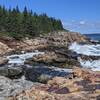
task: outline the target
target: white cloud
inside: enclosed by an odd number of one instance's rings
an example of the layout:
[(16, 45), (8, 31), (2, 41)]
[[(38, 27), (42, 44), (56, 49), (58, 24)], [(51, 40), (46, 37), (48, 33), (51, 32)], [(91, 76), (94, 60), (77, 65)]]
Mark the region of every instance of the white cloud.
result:
[(92, 32), (96, 32), (96, 31), (100, 32), (100, 21), (92, 21), (82, 20), (76, 21), (78, 20), (71, 20), (70, 22), (66, 22), (68, 21), (63, 22), (64, 28), (75, 31), (84, 32), (85, 33)]
[(86, 24), (86, 22), (84, 21), (80, 21), (79, 24), (82, 25)]

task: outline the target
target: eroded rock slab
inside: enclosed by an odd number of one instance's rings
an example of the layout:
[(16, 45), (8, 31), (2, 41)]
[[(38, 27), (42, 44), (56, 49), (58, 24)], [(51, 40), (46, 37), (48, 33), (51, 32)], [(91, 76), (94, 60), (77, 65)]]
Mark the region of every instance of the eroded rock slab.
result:
[[(33, 84), (32, 82), (27, 81), (23, 79), (10, 80), (10, 79), (2, 76), (0, 76), (0, 99), (2, 97), (2, 98), (6, 98), (13, 95), (13, 96), (19, 93), (19, 92), (22, 92), (23, 90), (30, 89)], [(3, 100), (3, 99), (1, 99), (1, 100)], [(4, 99), (4, 100), (6, 100), (6, 99)], [(7, 100), (9, 100), (7, 99)]]

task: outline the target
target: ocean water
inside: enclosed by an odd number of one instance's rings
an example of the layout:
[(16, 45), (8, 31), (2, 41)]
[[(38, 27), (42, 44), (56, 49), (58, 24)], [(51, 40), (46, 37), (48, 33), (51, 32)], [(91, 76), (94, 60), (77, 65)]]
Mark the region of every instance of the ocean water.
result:
[(70, 45), (72, 46), (69, 46), (69, 49), (77, 53), (77, 54), (81, 54), (89, 56), (100, 56), (100, 44), (95, 45), (85, 44), (79, 44), (75, 42)]
[(15, 64), (24, 65), (24, 63), (27, 59), (32, 58), (32, 57), (40, 54), (44, 54), (44, 52), (28, 52), (30, 53), (20, 54), (16, 54), (8, 56), (7, 55), (8, 63), (11, 64)]
[[(34, 56), (40, 55), (41, 53), (41, 55), (45, 53), (43, 52), (26, 52), (28, 53), (20, 54), (16, 54), (8, 56), (7, 55), (8, 62), (7, 66), (9, 67), (13, 67), (14, 65), (18, 65), (19, 66), (23, 65), (28, 68), (32, 68), (33, 66), (28, 64), (23, 63), (28, 59), (32, 58)], [(72, 69), (61, 68), (53, 67), (55, 66), (50, 67), (44, 66), (45, 65), (41, 66), (37, 65), (39, 66), (34, 66), (35, 69), (36, 67), (36, 70), (41, 70), (41, 74), (42, 73), (46, 75), (49, 75), (50, 77), (61, 76), (65, 76), (69, 74), (70, 73), (72, 73)]]
[[(100, 56), (100, 44), (95, 44), (97, 45), (93, 44), (95, 45), (86, 44), (82, 44), (82, 45), (75, 42), (73, 43), (69, 46), (69, 49), (77, 53), (77, 54), (81, 54), (89, 56)], [(88, 61), (90, 60), (84, 60), (80, 58), (82, 57), (79, 57), (78, 60), (80, 62), (81, 66), (86, 67), (84, 68), (88, 68), (94, 71), (100, 71), (100, 59), (96, 60)], [(85, 34), (86, 36), (92, 40), (99, 41), (100, 41), (100, 34), (99, 33), (97, 34)]]
[(93, 40), (99, 40), (100, 42), (100, 33), (96, 34), (83, 34), (85, 35), (89, 38)]
[[(82, 43), (82, 45), (75, 42), (73, 43), (69, 46), (69, 49), (77, 53), (77, 54), (81, 54), (89, 56), (100, 56), (100, 44), (95, 45), (85, 44), (83, 45)], [(100, 71), (100, 59), (98, 60), (94, 60), (90, 61), (92, 60), (88, 61), (90, 60), (84, 60), (80, 58), (82, 57), (79, 57), (78, 60), (80, 62), (81, 66), (92, 70), (95, 71)]]

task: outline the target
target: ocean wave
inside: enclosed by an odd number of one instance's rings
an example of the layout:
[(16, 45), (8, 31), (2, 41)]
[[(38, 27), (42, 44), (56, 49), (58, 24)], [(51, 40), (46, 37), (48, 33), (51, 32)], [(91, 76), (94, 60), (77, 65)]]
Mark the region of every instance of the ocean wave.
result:
[[(69, 46), (69, 50), (71, 50), (77, 53), (78, 54), (80, 54), (88, 56), (100, 56), (100, 44), (95, 45), (91, 45), (87, 44), (82, 45), (75, 42), (74, 43), (73, 42), (71, 46)], [(81, 66), (92, 70), (95, 71), (100, 71), (100, 59), (96, 60), (91, 60), (93, 61), (89, 60), (84, 60), (80, 57), (78, 57), (78, 61), (80, 62)]]
[(75, 42), (74, 43), (73, 42), (71, 46), (69, 46), (69, 50), (71, 50), (77, 53), (77, 54), (81, 54), (89, 56), (100, 56), (100, 44), (95, 45), (91, 45), (87, 44), (82, 45)]

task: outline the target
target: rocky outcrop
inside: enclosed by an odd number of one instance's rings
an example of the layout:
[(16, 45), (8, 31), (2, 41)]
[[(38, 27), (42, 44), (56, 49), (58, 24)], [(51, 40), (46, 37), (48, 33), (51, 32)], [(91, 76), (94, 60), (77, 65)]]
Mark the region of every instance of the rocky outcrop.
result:
[(25, 80), (23, 78), (21, 79), (11, 80), (8, 78), (1, 76), (0, 77), (0, 100), (10, 100), (8, 98), (9, 96), (13, 96), (17, 95), (17, 94), (22, 92), (24, 90), (30, 89), (33, 85), (33, 83)]
[[(27, 61), (24, 66), (8, 66), (0, 67), (0, 78), (0, 99), (3, 100), (31, 100), (90, 100), (94, 99), (95, 100), (100, 98), (100, 73), (96, 74), (91, 71), (88, 71), (84, 69), (76, 68), (75, 68), (69, 72), (65, 69), (63, 68), (62, 67), (71, 68), (76, 65), (80, 67), (80, 65), (77, 59), (78, 55), (74, 52), (68, 50), (67, 46), (71, 43), (75, 41), (80, 42), (89, 42), (87, 38), (83, 36), (78, 33), (70, 32), (60, 32), (56, 33), (50, 33), (50, 35), (37, 37), (34, 39), (30, 39), (26, 38), (20, 41), (19, 41), (12, 39), (7, 39), (8, 42), (6, 44), (5, 40), (0, 41), (0, 45), (4, 48), (0, 48), (0, 54), (4, 54), (9, 51), (9, 48), (19, 51), (29, 51), (38, 50), (46, 52), (42, 55), (38, 55)], [(2, 59), (0, 60), (1, 65), (5, 63), (6, 61)], [(35, 83), (33, 84), (33, 82), (41, 82), (42, 83)], [(53, 66), (51, 65), (56, 66), (56, 67), (51, 67)], [(56, 68), (60, 66), (61, 68)], [(23, 79), (19, 79), (17, 78), (22, 78)], [(32, 63), (32, 66), (28, 66), (31, 65)], [(7, 77), (2, 77), (5, 76)], [(32, 82), (29, 81), (34, 81)]]
[[(49, 35), (45, 36), (35, 37), (37, 38), (33, 39), (26, 38), (21, 41), (20, 41), (13, 39), (5, 37), (2, 37), (0, 41), (5, 44), (7, 44), (9, 47), (14, 48), (12, 47), (16, 48), (15, 47), (19, 48), (22, 47), (23, 48), (25, 46), (39, 46), (41, 43), (41, 47), (43, 45), (49, 44), (62, 45), (67, 45), (67, 44), (75, 41), (78, 42), (88, 42), (88, 39), (84, 36), (79, 33), (75, 32), (52, 32), (54, 33), (49, 33)], [(8, 43), (5, 42), (6, 40), (7, 42)]]
[(23, 44), (23, 47), (20, 45), (19, 44), (19, 48), (21, 46), (22, 49), (24, 47), (25, 49), (26, 47), (27, 46), (32, 49), (31, 47), (33, 46), (33, 48), (37, 48), (37, 49), (41, 48), (45, 48), (45, 47), (53, 45), (56, 46), (66, 46), (70, 43), (75, 42), (73, 41), (80, 42), (89, 42), (87, 38), (79, 33), (71, 32), (52, 32), (54, 33), (49, 33), (49, 35), (45, 36), (36, 37), (35, 39), (29, 39), (27, 38), (22, 41), (22, 43), (26, 44), (25, 45), (25, 47)]
[(100, 72), (93, 72), (90, 70), (82, 68), (75, 67), (74, 69), (73, 67), (74, 76), (81, 78), (85, 80), (91, 81), (93, 83), (97, 82), (96, 81), (100, 82)]
[(73, 32), (52, 32), (54, 33), (50, 33), (48, 37), (47, 36), (48, 40), (54, 41), (52, 42), (56, 43), (54, 42), (61, 43), (63, 45), (67, 45), (69, 43), (76, 42), (74, 41), (79, 42), (88, 42), (88, 38), (86, 36), (79, 34), (81, 33)]
[(48, 48), (50, 47), (46, 48), (45, 47), (44, 54), (40, 55), (42, 54), (33, 57), (33, 58), (26, 61), (25, 64), (31, 64), (38, 63), (47, 65), (52, 66), (60, 67), (63, 68), (63, 67), (66, 68), (71, 68), (76, 65), (76, 66), (80, 66), (80, 64), (77, 59), (77, 54), (68, 50), (66, 49), (68, 48), (60, 48), (56, 47), (52, 46), (54, 47), (50, 46), (52, 47)]
[(5, 66), (1, 67), (0, 68), (0, 76), (5, 76), (11, 78), (9, 79), (14, 79), (22, 77), (23, 74), (24, 76), (24, 73), (23, 68), (15, 66), (12, 67), (10, 66), (11, 67)]
[(25, 75), (26, 79), (31, 81), (35, 82), (48, 83), (46, 82), (56, 76), (66, 77), (67, 78), (72, 78), (70, 77), (74, 75), (73, 74), (72, 70), (63, 69), (61, 68), (52, 67), (37, 65), (39, 66), (35, 66), (31, 68), (27, 68), (23, 71), (25, 71)]
[(52, 63), (56, 58), (57, 60), (57, 54), (56, 56), (55, 52), (47, 52), (43, 55), (40, 55), (33, 57), (33, 61), (38, 62), (49, 63), (47, 64)]
[[(20, 93), (13, 97), (10, 97), (10, 100), (17, 100), (15, 99), (20, 100), (99, 100), (100, 98), (100, 92), (99, 81), (96, 81), (93, 83), (90, 82), (92, 81), (86, 80), (83, 78), (79, 77), (79, 78), (77, 77), (73, 79), (68, 79), (61, 77), (54, 77), (53, 79), (49, 80), (47, 84), (39, 84), (38, 86), (34, 86), (30, 89), (22, 92), (23, 93)], [(85, 70), (83, 70), (87, 72), (83, 74), (85, 75), (88, 72)], [(82, 70), (84, 69), (80, 69), (80, 71)], [(99, 74), (100, 76), (100, 73)]]
[(52, 33), (48, 34), (50, 35), (37, 37), (31, 39), (27, 38), (25, 38), (21, 40), (16, 40), (12, 38), (6, 37), (0, 37), (0, 54), (2, 54), (2, 55), (13, 50), (14, 51), (30, 51), (38, 49), (38, 50), (48, 48), (49, 46), (53, 46), (64, 47), (68, 45), (70, 43), (75, 42), (73, 41), (80, 42), (89, 42), (87, 38), (84, 36), (78, 33), (72, 32), (54, 32)]

